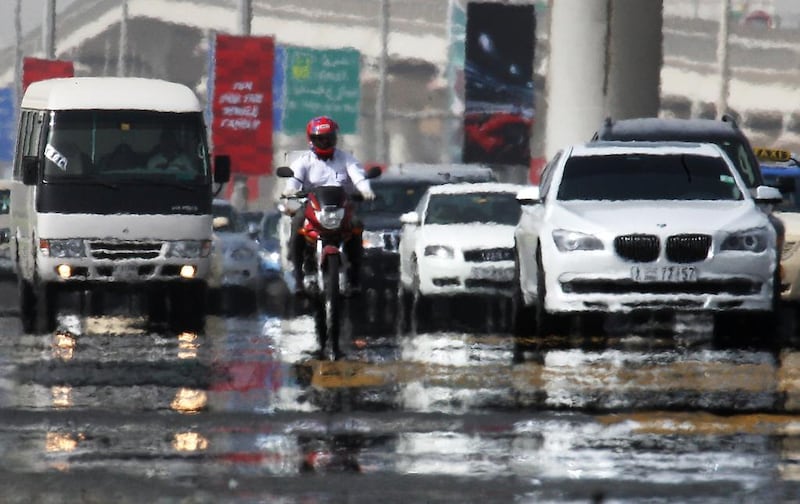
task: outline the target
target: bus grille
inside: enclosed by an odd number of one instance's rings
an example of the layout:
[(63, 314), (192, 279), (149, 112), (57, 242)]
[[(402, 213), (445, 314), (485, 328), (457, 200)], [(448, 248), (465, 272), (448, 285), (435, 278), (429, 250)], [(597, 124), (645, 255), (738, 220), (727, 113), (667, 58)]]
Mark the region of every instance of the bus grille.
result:
[(117, 261), (138, 259), (143, 260), (153, 259), (158, 258), (163, 247), (163, 242), (104, 241), (96, 240), (98, 241), (89, 241), (89, 247), (91, 256), (96, 259)]

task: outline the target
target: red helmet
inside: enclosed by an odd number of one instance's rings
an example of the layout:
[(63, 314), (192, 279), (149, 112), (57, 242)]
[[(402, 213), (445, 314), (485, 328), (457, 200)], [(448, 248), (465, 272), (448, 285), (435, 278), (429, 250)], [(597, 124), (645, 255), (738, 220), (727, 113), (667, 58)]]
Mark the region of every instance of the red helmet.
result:
[(323, 159), (332, 157), (334, 153), (337, 140), (338, 125), (334, 120), (326, 116), (320, 116), (312, 119), (308, 122), (306, 130), (310, 148), (318, 157)]

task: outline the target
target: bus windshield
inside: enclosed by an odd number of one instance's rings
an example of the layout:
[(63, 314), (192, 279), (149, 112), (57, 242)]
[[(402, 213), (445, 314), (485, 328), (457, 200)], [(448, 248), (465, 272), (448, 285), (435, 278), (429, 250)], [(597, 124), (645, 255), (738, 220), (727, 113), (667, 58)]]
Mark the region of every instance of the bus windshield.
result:
[(51, 113), (46, 145), (44, 149), (44, 182), (87, 179), (117, 182), (147, 180), (165, 178), (188, 183), (208, 183), (210, 170), (202, 117), (201, 113), (177, 113), (130, 110), (80, 110), (76, 111), (55, 111)]

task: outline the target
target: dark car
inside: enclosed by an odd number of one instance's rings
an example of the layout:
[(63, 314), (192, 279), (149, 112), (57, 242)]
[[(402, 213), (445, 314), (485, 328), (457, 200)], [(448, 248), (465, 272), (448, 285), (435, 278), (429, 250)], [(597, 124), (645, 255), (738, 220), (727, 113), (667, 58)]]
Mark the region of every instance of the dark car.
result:
[[(752, 189), (765, 184), (758, 158), (748, 139), (733, 117), (725, 114), (721, 120), (696, 118), (688, 119), (647, 117), (618, 120), (607, 118), (602, 126), (592, 137), (592, 141), (668, 141), (713, 143), (719, 146), (730, 158), (748, 188)], [(785, 227), (783, 222), (771, 212), (769, 207), (763, 207), (769, 216), (769, 220), (776, 229), (779, 247), (785, 238)], [(775, 296), (777, 302), (780, 297), (780, 273), (776, 267)]]
[(413, 210), (428, 187), (445, 183), (460, 182), (481, 182), (496, 181), (496, 177), (491, 168), (476, 164), (399, 164), (388, 167), (381, 176), (370, 183), (377, 197), (372, 201), (364, 201), (359, 204), (358, 215), (364, 226), (363, 238), (364, 246), (364, 256), (362, 262), (362, 286), (366, 289), (395, 292), (397, 288), (399, 261), (398, 247), (401, 224), (399, 219), (402, 214)]
[(707, 119), (647, 118), (637, 118), (620, 120), (606, 119), (602, 127), (594, 135), (592, 140), (641, 141), (666, 141), (705, 142), (714, 143), (722, 148), (734, 164), (748, 187), (753, 188), (764, 184), (758, 160), (748, 139), (732, 117), (725, 115), (721, 120)]

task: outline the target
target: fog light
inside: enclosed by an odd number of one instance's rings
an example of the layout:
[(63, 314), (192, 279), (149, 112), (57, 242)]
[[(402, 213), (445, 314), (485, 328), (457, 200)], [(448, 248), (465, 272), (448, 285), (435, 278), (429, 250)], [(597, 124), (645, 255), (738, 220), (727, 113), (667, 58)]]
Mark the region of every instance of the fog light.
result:
[(56, 270), (58, 275), (63, 279), (67, 279), (71, 277), (72, 273), (71, 268), (68, 264), (62, 264), (57, 266)]
[(185, 265), (181, 267), (180, 272), (180, 276), (184, 278), (194, 278), (196, 272), (196, 268), (194, 266), (190, 265)]

